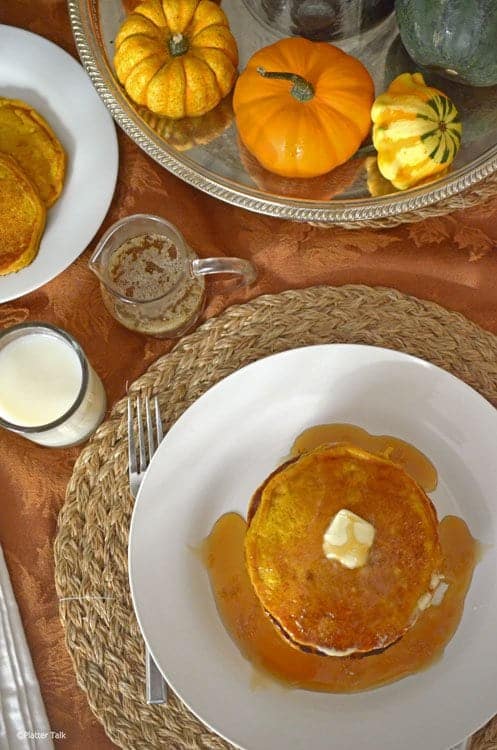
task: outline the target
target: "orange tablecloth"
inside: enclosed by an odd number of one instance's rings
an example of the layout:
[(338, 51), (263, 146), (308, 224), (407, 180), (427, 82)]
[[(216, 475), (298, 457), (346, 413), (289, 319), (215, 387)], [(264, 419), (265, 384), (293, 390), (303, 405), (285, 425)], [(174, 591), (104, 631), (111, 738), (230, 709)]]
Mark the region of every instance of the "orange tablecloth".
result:
[[(390, 286), (460, 312), (497, 334), (497, 197), (483, 207), (386, 231), (329, 229), (323, 230), (252, 214), (214, 200), (176, 179), (139, 150), (123, 133), (119, 132), (120, 166), (117, 190), (101, 231), (118, 218), (136, 212), (157, 212), (177, 225), (200, 255), (235, 255), (251, 259), (258, 268), (259, 280), (249, 293), (239, 292), (224, 296), (222, 283), (212, 284), (206, 316), (214, 316), (230, 304), (264, 293), (319, 284), (359, 283)], [(0, 535), (52, 728), (66, 733), (59, 745), (65, 749), (104, 750), (113, 746), (89, 708), (83, 693), (77, 686), (60, 625), (53, 579), (53, 542), (57, 517), (79, 448), (53, 450), (42, 448), (2, 430), (0, 434)], [(96, 280), (86, 266), (91, 247), (78, 261), (48, 285), (16, 301), (0, 305), (0, 328), (29, 319), (47, 320), (68, 330), (79, 340), (105, 384), (110, 405), (124, 394), (127, 382), (132, 382), (160, 355), (171, 349), (171, 343), (138, 336), (119, 326), (104, 309)], [(64, 0), (9, 0), (0, 4), (0, 22), (19, 26), (48, 37), (74, 55), (75, 51)]]

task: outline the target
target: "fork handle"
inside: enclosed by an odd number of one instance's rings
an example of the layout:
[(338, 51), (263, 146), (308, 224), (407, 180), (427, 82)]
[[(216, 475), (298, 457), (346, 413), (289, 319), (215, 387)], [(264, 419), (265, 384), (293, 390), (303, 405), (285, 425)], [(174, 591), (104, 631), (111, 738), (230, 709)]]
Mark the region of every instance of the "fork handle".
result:
[(162, 675), (157, 666), (148, 648), (146, 646), (146, 700), (147, 704), (164, 704), (167, 700), (167, 687)]

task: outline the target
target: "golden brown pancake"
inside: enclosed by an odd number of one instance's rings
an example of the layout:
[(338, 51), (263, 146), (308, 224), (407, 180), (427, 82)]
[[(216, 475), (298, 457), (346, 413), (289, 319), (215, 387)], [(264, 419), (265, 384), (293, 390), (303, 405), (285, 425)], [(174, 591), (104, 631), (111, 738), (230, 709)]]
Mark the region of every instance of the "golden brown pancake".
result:
[(45, 224), (46, 209), (36, 189), (18, 163), (11, 157), (0, 153), (0, 275), (5, 275), (19, 270), (32, 262), (37, 253), (41, 237)]
[[(266, 612), (291, 642), (301, 649), (322, 652), (370, 652), (387, 647), (400, 638), (413, 624), (419, 612), (418, 601), (433, 588), (432, 576), (441, 570), (442, 560), (435, 509), (426, 494), (404, 470), (390, 461), (349, 445), (326, 445), (318, 448), (284, 465), (274, 472), (254, 495), (249, 511), (245, 548), (247, 568), (255, 592)], [(339, 561), (327, 559), (322, 548), (324, 534), (336, 513), (345, 507), (373, 525), (376, 533), (366, 564), (361, 568), (347, 569)]]
[(57, 199), (61, 193), (64, 182), (66, 159), (63, 147), (48, 124), (38, 112), (24, 102), (0, 97), (0, 151), (15, 158), (36, 187), (46, 207), (50, 207)]

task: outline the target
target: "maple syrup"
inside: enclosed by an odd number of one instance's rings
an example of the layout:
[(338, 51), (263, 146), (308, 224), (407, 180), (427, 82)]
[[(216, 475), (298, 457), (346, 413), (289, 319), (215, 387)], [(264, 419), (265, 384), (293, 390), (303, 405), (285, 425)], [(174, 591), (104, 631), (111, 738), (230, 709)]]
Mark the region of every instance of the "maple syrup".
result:
[(204, 544), (203, 555), (218, 610), (223, 624), (243, 655), (258, 670), (267, 673), (290, 686), (309, 690), (350, 693), (381, 686), (426, 668), (442, 656), (445, 647), (455, 633), (463, 612), (464, 602), (477, 558), (477, 545), (463, 520), (453, 516), (447, 516), (439, 523), (440, 538), (445, 560), (443, 572), (448, 587), (440, 604), (431, 606), (423, 612), (413, 627), (397, 642), (381, 653), (365, 656), (329, 657), (303, 652), (295, 648), (282, 638), (263, 610), (254, 592), (246, 569), (244, 555), (244, 539), (247, 527), (245, 519), (235, 513), (227, 513), (219, 519)]
[(341, 423), (316, 425), (301, 433), (293, 443), (289, 457), (294, 458), (323, 444), (349, 443), (368, 452), (388, 459), (400, 466), (427, 492), (431, 492), (436, 489), (438, 481), (437, 470), (430, 460), (418, 449), (409, 443), (393, 436), (383, 435), (379, 436), (370, 434), (364, 429), (351, 424)]
[[(320, 691), (350, 693), (381, 686), (426, 668), (440, 658), (456, 630), (462, 616), (465, 598), (481, 550), (464, 521), (456, 516), (447, 516), (439, 523), (439, 534), (444, 560), (442, 572), (447, 587), (441, 601), (424, 610), (412, 628), (397, 642), (382, 652), (364, 656), (330, 657), (299, 651), (282, 637), (265, 613), (253, 590), (245, 565), (244, 546), (247, 523), (238, 513), (227, 513), (218, 520), (202, 548), (202, 557), (207, 569), (215, 601), (223, 624), (243, 655), (259, 673), (270, 675), (290, 687)], [(348, 442), (375, 454), (385, 456), (401, 466), (428, 492), (437, 486), (437, 470), (425, 455), (404, 441), (388, 436), (373, 436), (355, 425), (331, 424), (311, 428), (300, 435), (292, 445), (291, 456), (297, 456), (325, 443)]]
[(104, 305), (117, 320), (131, 330), (159, 337), (175, 337), (191, 327), (201, 313), (205, 298), (205, 278), (192, 277), (187, 270), (187, 262), (196, 257), (190, 249), (178, 249), (167, 236), (155, 233), (148, 233), (132, 237), (116, 248), (109, 257), (106, 273), (108, 283), (100, 283)]

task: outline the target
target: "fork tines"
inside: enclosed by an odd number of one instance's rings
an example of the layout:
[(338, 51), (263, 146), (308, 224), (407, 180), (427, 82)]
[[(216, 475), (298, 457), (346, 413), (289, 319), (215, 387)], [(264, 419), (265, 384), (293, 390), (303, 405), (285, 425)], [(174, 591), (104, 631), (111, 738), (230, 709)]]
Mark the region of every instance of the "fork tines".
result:
[[(151, 405), (151, 398), (146, 395), (138, 394), (133, 401), (132, 397), (128, 397), (128, 427), (129, 449), (129, 467), (130, 473), (143, 473), (149, 465), (151, 459), (163, 437), (163, 431), (158, 396), (153, 397), (153, 409)], [(136, 449), (135, 430), (137, 434), (138, 452)]]

